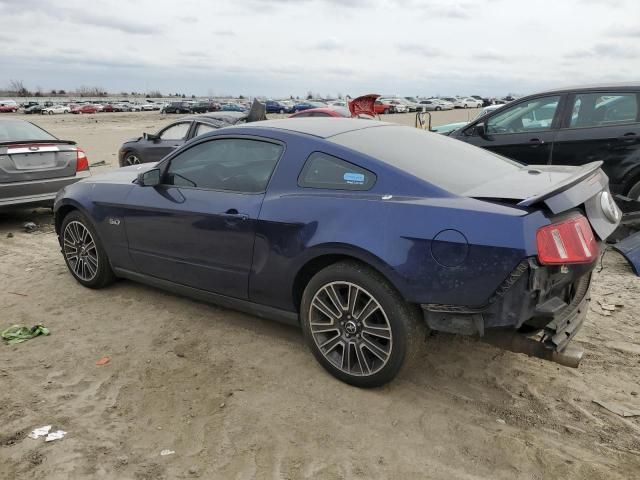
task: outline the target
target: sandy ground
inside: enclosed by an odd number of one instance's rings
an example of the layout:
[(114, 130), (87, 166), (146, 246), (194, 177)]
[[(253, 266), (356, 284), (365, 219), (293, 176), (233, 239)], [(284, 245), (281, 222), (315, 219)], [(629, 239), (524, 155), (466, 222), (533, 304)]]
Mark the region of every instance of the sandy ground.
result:
[[(470, 338), (441, 335), (428, 338), (418, 365), (384, 388), (365, 391), (342, 384), (323, 371), (303, 345), (301, 333), (296, 329), (175, 296), (123, 280), (102, 291), (85, 290), (70, 277), (59, 251), (48, 210), (24, 210), (0, 215), (0, 329), (13, 323), (46, 324), (53, 334), (13, 346), (0, 344), (0, 479), (252, 479), (515, 479), (631, 479), (640, 476), (640, 417), (622, 418), (593, 403), (597, 400), (640, 409), (638, 374), (640, 363), (640, 279), (634, 277), (620, 256), (608, 251), (601, 271), (596, 274), (589, 316), (576, 341), (586, 350), (585, 359), (577, 370), (497, 349)], [(168, 121), (156, 113), (45, 117), (32, 119), (60, 137), (77, 139), (92, 161), (106, 160), (112, 168), (116, 163), (115, 151), (124, 139), (157, 129)], [(50, 424), (69, 433), (64, 439), (48, 443), (26, 437), (32, 429)], [(439, 123), (455, 121), (469, 112), (443, 112)], [(26, 234), (19, 226), (28, 219), (41, 226), (36, 233)], [(395, 115), (391, 120), (413, 123), (413, 115)], [(620, 305), (612, 312), (604, 311), (598, 302)], [(106, 366), (95, 365), (104, 355), (111, 358)], [(176, 453), (161, 457), (164, 448)]]

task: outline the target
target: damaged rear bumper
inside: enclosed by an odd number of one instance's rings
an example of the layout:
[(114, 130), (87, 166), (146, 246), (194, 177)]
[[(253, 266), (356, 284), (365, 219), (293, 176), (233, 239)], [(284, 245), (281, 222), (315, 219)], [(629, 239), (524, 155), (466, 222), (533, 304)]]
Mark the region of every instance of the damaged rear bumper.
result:
[(570, 366), (577, 366), (582, 353), (572, 352), (573, 359), (562, 361), (561, 355), (582, 326), (587, 314), (593, 264), (556, 267), (540, 266), (535, 259), (527, 259), (518, 265), (496, 291), (484, 306), (475, 307), (434, 304), (421, 304), (426, 323), (432, 330), (469, 335), (480, 335), (483, 340), (505, 349), (555, 361)]

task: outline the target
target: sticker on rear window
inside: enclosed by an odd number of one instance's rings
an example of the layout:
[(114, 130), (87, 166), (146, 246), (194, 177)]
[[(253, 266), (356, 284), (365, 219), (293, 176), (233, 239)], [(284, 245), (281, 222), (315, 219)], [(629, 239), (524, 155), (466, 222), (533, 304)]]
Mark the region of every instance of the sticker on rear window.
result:
[(352, 184), (364, 184), (365, 180), (365, 175), (360, 173), (344, 173), (343, 178), (347, 183)]

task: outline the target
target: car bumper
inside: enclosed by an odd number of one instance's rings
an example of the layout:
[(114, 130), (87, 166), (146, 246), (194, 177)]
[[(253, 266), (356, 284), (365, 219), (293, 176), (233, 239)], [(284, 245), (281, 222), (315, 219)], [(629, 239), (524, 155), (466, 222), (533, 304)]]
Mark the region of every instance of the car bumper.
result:
[(561, 267), (547, 267), (539, 265), (535, 259), (527, 259), (520, 263), (483, 306), (472, 307), (466, 306), (429, 304), (421, 305), (426, 322), (431, 329), (447, 332), (471, 335), (476, 334), (483, 336), (488, 332), (490, 337), (494, 331), (514, 331), (524, 326), (537, 332), (542, 347), (550, 351), (562, 352), (580, 329), (587, 314), (591, 281), (591, 272), (596, 264), (572, 265)]
[(57, 192), (61, 189), (91, 175), (87, 170), (84, 172), (78, 172), (75, 176), (71, 177), (58, 178), (35, 181), (0, 184), (0, 207), (41, 203), (53, 203)]

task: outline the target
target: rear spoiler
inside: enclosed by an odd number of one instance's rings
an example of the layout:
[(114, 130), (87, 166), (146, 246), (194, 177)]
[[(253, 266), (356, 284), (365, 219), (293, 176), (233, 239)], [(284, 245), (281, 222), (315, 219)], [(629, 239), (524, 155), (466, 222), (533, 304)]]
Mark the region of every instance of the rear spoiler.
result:
[[(527, 207), (546, 200), (557, 194), (567, 190), (590, 176), (594, 176), (594, 182), (599, 181), (597, 173), (603, 162), (601, 161), (595, 161), (579, 167), (575, 173), (562, 181), (555, 184), (549, 188), (535, 195), (521, 201), (516, 205), (523, 207)], [(535, 166), (531, 166), (531, 170), (535, 170)]]
[(6, 141), (0, 142), (0, 146), (21, 145), (44, 144), (63, 144), (76, 145), (77, 142), (69, 140), (52, 139), (54, 140), (22, 140)]

